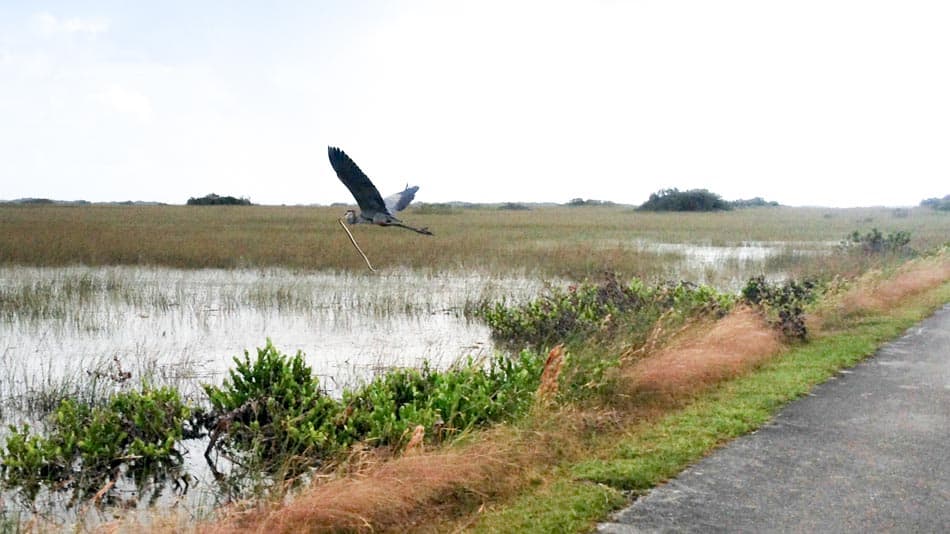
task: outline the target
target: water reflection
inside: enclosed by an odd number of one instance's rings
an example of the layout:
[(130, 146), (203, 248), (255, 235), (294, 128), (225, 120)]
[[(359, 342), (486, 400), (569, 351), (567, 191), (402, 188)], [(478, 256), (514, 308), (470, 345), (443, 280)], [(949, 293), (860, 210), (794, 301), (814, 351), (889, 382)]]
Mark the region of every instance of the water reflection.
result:
[(837, 242), (744, 242), (734, 245), (723, 245), (684, 243), (660, 243), (638, 240), (635, 245), (641, 249), (655, 253), (674, 255), (680, 257), (679, 262), (670, 262), (669, 278), (682, 279), (714, 286), (723, 291), (737, 292), (750, 277), (763, 274), (770, 280), (779, 281), (787, 277), (787, 272), (772, 265), (783, 256), (796, 257), (831, 253)]
[(425, 359), (441, 367), (468, 355), (480, 356), (493, 349), (486, 326), (466, 320), (461, 311), (466, 303), (485, 298), (516, 301), (536, 295), (543, 283), (527, 276), (495, 277), (480, 273), (420, 273), (399, 269), (374, 275), (339, 273), (304, 273), (281, 270), (212, 270), (190, 271), (145, 267), (7, 268), (0, 269), (0, 288), (7, 303), (16, 298), (15, 307), (6, 306), (0, 319), (0, 358), (6, 372), (0, 382), (0, 394), (8, 398), (118, 359), (126, 371), (196, 391), (199, 382), (218, 382), (233, 363), (232, 357), (264, 345), (268, 336), (281, 351), (292, 355), (300, 350), (328, 388), (336, 392), (387, 367), (419, 365)]

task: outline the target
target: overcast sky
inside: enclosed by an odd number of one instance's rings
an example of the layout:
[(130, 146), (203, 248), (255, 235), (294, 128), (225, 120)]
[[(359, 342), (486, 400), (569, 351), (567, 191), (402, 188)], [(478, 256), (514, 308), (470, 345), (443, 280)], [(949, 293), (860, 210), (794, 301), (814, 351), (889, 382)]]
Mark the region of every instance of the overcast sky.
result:
[(640, 204), (659, 188), (706, 188), (728, 199), (763, 197), (783, 204), (832, 206), (909, 205), (950, 192), (950, 2), (940, 1), (572, 1), (159, 1), (6, 1), (0, 2), (0, 199), (31, 197), (99, 201), (148, 200), (177, 203), (210, 193), (248, 197), (264, 205), (352, 201), (328, 164), (326, 146), (341, 146), (387, 195), (409, 183), (421, 186), (417, 201), (567, 201), (576, 197)]

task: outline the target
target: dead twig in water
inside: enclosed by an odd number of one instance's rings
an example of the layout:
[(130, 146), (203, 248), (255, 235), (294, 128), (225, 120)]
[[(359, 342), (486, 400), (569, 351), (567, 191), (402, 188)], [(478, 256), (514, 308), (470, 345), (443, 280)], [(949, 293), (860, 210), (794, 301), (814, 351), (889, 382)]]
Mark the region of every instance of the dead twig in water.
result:
[(346, 226), (342, 217), (338, 221), (341, 226), (347, 234), (350, 240), (356, 249), (361, 255), (370, 271), (375, 273), (376, 271), (372, 266), (366, 255), (359, 246), (356, 241), (352, 234)]

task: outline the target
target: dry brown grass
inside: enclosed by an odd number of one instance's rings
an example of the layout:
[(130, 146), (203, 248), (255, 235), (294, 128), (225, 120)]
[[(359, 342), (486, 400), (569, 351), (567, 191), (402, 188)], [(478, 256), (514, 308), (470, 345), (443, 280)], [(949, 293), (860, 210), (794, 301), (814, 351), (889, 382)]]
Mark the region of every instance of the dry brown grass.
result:
[(317, 483), (287, 502), (241, 510), (235, 509), (223, 513), (223, 519), (211, 524), (195, 527), (202, 532), (365, 532), (413, 530), (431, 522), (474, 510), (481, 504), (509, 495), (523, 485), (534, 469), (552, 464), (566, 454), (565, 443), (552, 444), (556, 436), (565, 436), (560, 432), (537, 432), (500, 427), (483, 433), (469, 443), (427, 452), (421, 451), (386, 461), (371, 463), (358, 472), (326, 482)]
[(626, 384), (631, 390), (676, 395), (698, 390), (719, 381), (736, 376), (778, 353), (782, 348), (779, 334), (767, 325), (759, 314), (748, 308), (742, 308), (721, 319), (705, 330), (689, 330), (655, 354), (636, 362), (623, 371)]
[(558, 391), (559, 379), (563, 364), (564, 349), (563, 344), (558, 344), (550, 350), (549, 354), (544, 366), (540, 380), (540, 384), (537, 393), (537, 398), (539, 405), (544, 405), (548, 404), (554, 400)]
[(945, 255), (939, 255), (935, 257), (906, 263), (899, 268), (897, 272), (889, 277), (880, 272), (871, 272), (861, 278), (841, 296), (837, 303), (837, 313), (850, 314), (883, 311), (893, 306), (906, 297), (934, 288), (950, 279), (950, 259)]

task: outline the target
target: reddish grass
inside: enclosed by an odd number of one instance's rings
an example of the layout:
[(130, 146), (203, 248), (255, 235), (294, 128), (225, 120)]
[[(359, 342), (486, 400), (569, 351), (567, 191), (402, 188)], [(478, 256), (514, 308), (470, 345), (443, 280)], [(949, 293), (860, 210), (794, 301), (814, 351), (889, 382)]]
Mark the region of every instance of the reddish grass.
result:
[(893, 306), (906, 297), (937, 287), (950, 279), (950, 259), (941, 256), (932, 261), (911, 262), (901, 267), (894, 277), (883, 279), (879, 277), (869, 276), (862, 279), (843, 295), (839, 302), (837, 311), (847, 314), (874, 311), (883, 311)]
[(530, 470), (539, 465), (549, 465), (559, 455), (558, 447), (540, 443), (552, 437), (500, 428), (489, 431), (470, 444), (429, 452), (420, 451), (373, 465), (356, 474), (314, 485), (288, 502), (242, 511), (225, 512), (222, 521), (199, 528), (203, 532), (265, 532), (272, 533), (346, 531), (362, 532), (395, 531), (417, 528), (429, 522), (469, 511), (482, 503), (511, 493), (523, 484)]
[(558, 381), (563, 364), (563, 344), (559, 344), (550, 350), (549, 355), (546, 361), (540, 380), (540, 384), (537, 393), (537, 399), (540, 404), (547, 404), (553, 401), (557, 394), (558, 388)]
[(721, 380), (737, 376), (779, 352), (782, 347), (778, 333), (767, 325), (759, 314), (750, 309), (742, 308), (718, 321), (707, 331), (686, 333), (658, 353), (638, 361), (624, 371), (624, 376), (628, 386), (635, 390), (671, 394), (681, 394), (698, 390)]

